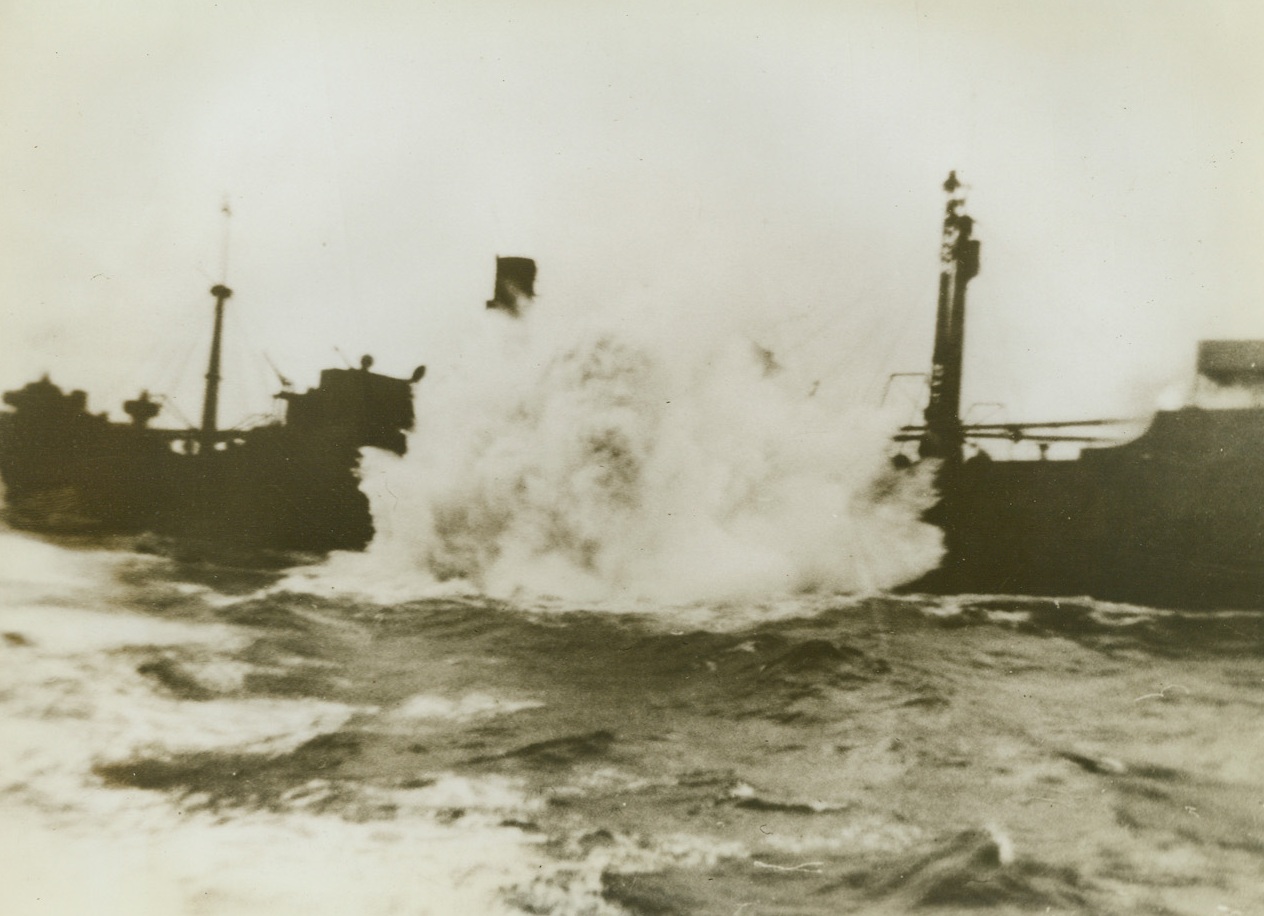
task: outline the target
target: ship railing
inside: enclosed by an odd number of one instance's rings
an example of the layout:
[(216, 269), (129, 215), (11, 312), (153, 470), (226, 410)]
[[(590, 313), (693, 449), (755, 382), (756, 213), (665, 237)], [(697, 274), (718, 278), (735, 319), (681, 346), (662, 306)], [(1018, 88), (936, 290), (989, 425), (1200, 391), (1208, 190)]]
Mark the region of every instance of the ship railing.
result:
[[(1023, 422), (962, 424), (960, 428), (963, 439), (1003, 439), (1014, 443), (1023, 442), (1047, 443), (1058, 442), (1072, 442), (1085, 444), (1122, 441), (1126, 435), (1104, 436), (1087, 433), (1065, 432), (1071, 430), (1112, 426), (1116, 427), (1133, 426), (1143, 421), (1136, 418), (1112, 419), (1070, 420), (1043, 422)], [(927, 433), (925, 425), (904, 425), (893, 438), (898, 442), (920, 441)]]

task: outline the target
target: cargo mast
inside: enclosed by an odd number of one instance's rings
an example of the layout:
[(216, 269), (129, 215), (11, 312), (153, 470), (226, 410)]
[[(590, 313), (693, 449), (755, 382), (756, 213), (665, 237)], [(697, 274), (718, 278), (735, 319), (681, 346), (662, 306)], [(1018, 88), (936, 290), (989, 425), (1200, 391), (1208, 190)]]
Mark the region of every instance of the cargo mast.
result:
[(948, 196), (943, 224), (936, 332), (933, 352), (929, 402), (924, 412), (925, 430), (919, 448), (921, 456), (955, 462), (961, 461), (964, 435), (960, 413), (961, 389), (964, 345), (965, 296), (967, 283), (978, 274), (980, 243), (972, 238), (973, 219), (964, 213), (965, 199), (963, 188), (954, 171), (950, 173), (943, 187)]
[[(223, 324), (225, 301), (232, 296), (232, 290), (220, 282), (209, 290), (216, 300), (213, 331), (206, 382), (199, 440), (199, 451), (206, 452), (213, 450), (218, 434), (217, 422)], [(232, 214), (226, 195), (221, 208), (224, 219), (224, 230), (221, 255), (221, 277), (227, 278), (231, 218)]]
[(232, 291), (224, 284), (218, 284), (210, 290), (216, 299), (214, 326), (205, 389), (200, 437), (200, 449), (204, 451), (213, 449), (217, 434), (217, 420), (219, 385), (221, 379), (220, 370), (224, 306), (226, 300), (232, 295)]

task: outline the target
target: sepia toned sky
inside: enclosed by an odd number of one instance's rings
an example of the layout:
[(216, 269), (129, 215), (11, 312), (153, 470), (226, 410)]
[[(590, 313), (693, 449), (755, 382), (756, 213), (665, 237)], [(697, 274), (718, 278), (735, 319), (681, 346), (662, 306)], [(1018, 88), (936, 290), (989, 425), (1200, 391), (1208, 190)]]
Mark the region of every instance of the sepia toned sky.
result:
[(233, 286), (224, 409), (261, 410), (277, 383), (267, 360), (303, 386), (323, 367), (372, 351), (382, 370), (406, 376), (419, 361), (441, 366), (482, 313), (497, 253), (536, 257), (542, 306), (581, 320), (598, 310), (704, 340), (711, 329), (739, 330), (826, 383), (876, 397), (888, 372), (922, 370), (928, 360), (943, 178), (953, 168), (970, 184), (984, 267), (972, 288), (966, 401), (1004, 402), (1011, 418), (1143, 410), (1181, 394), (1199, 337), (1264, 335), (1264, 8), (1254, 2), (991, 2), (908, 0), (760, 3), (403, 2), (399, 0), (0, 2), (0, 387), (11, 389), (46, 371), (64, 385), (90, 388), (94, 410), (112, 409), (142, 387), (180, 394), (185, 416), (195, 418), (215, 281)]

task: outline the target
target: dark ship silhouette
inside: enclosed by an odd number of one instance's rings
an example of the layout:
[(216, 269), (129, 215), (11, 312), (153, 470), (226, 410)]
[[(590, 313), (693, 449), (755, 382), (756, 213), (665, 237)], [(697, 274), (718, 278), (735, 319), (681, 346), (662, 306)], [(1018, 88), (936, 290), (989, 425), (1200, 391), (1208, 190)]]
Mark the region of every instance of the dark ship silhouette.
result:
[[(414, 423), (413, 388), (426, 372), (422, 365), (407, 380), (372, 372), (372, 358), (366, 356), (359, 367), (322, 370), (318, 386), (305, 392), (284, 391), (276, 396), (285, 400), (285, 419), (242, 431), (221, 429), (217, 423), (224, 305), (233, 292), (221, 284), (210, 290), (215, 298), (214, 322), (200, 426), (186, 429), (152, 428), (161, 406), (146, 393), (123, 405), (131, 423), (112, 422), (103, 414), (90, 414), (84, 391), (65, 392), (46, 377), (3, 395), (9, 410), (0, 413), (0, 475), (5, 487), (6, 519), (13, 527), (47, 533), (152, 533), (240, 547), (314, 551), (363, 549), (374, 534), (369, 502), (359, 487), (360, 449), (376, 448), (403, 455)], [(533, 296), (535, 265), (527, 259), (499, 258), (495, 298), (487, 304), (516, 315), (521, 300)]]
[[(940, 566), (909, 588), (944, 593), (1010, 593), (1050, 596), (1080, 596), (1169, 607), (1264, 608), (1264, 410), (1258, 396), (1264, 389), (1264, 341), (1203, 341), (1198, 348), (1198, 374), (1215, 386), (1253, 390), (1255, 406), (1220, 409), (1192, 406), (1157, 412), (1145, 432), (1133, 440), (1103, 446), (1096, 433), (1118, 420), (965, 424), (961, 412), (966, 286), (979, 271), (979, 245), (954, 172), (944, 186), (949, 196), (944, 220), (937, 321), (928, 404), (921, 425), (903, 427), (896, 440), (917, 443), (918, 460), (936, 460), (939, 501), (925, 516), (944, 531), (946, 554)], [(1036, 442), (1039, 459), (999, 460), (978, 449), (967, 458), (967, 445), (988, 439)], [(1050, 443), (1074, 442), (1083, 446), (1075, 460), (1046, 460)]]

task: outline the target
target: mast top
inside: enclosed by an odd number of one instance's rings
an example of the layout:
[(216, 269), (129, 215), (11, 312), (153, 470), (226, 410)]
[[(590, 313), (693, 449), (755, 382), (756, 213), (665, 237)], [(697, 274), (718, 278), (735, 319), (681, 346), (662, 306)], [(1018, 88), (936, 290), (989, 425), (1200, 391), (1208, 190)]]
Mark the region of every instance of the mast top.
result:
[(945, 268), (955, 265), (967, 281), (977, 275), (979, 268), (979, 242), (972, 238), (974, 219), (965, 212), (967, 186), (960, 182), (954, 169), (942, 186), (947, 195), (943, 227), (941, 259)]
[(942, 233), (938, 303), (930, 385), (929, 401), (924, 411), (925, 425), (919, 448), (920, 455), (956, 462), (961, 461), (964, 438), (960, 412), (965, 330), (966, 286), (979, 270), (980, 243), (972, 237), (974, 221), (965, 211), (965, 187), (952, 170), (942, 186), (948, 197), (945, 207)]

